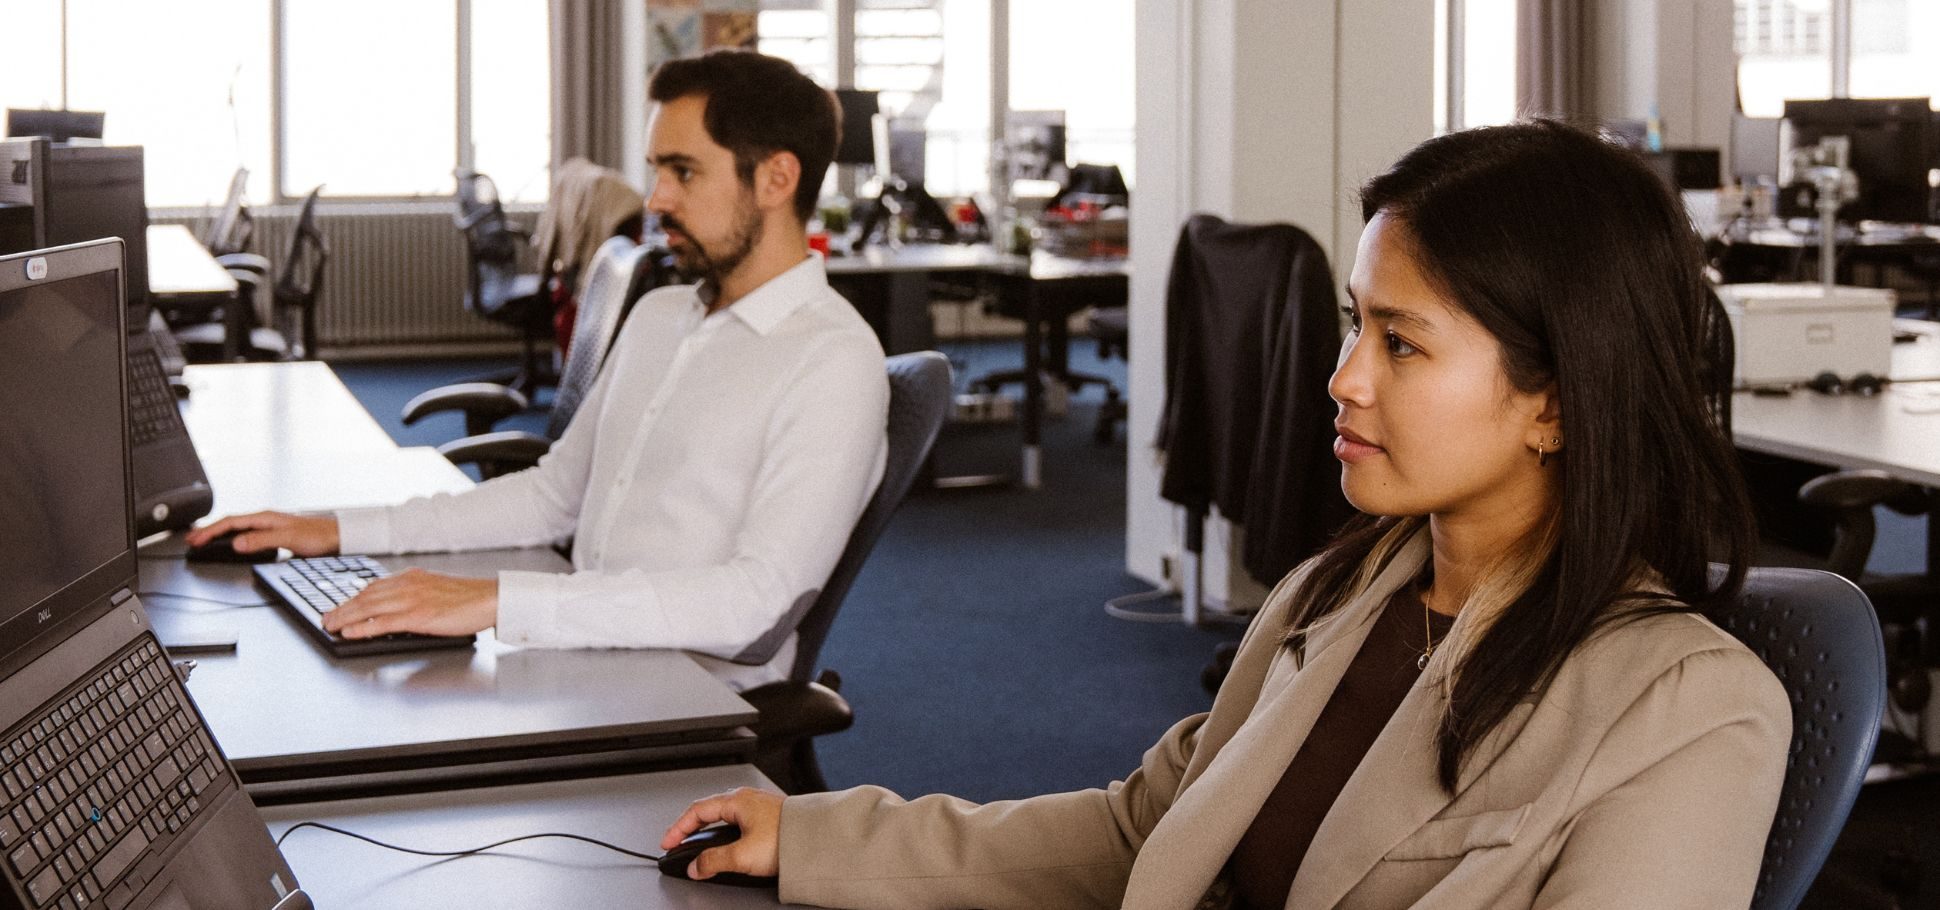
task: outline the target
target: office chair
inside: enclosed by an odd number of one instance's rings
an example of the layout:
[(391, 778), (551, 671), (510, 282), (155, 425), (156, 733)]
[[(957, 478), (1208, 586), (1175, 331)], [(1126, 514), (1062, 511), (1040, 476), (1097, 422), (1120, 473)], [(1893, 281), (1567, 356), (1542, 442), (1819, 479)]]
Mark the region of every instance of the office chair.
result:
[(464, 413), (466, 437), (443, 444), (439, 449), (453, 464), (477, 464), (482, 477), (493, 477), (532, 466), (564, 432), (591, 387), (633, 304), (650, 289), (679, 282), (665, 250), (636, 245), (626, 237), (613, 237), (600, 248), (589, 267), (574, 336), (558, 386), (545, 435), (492, 429), (497, 422), (527, 409), (529, 400), (513, 388), (486, 382), (459, 383), (432, 389), (413, 398), (403, 409), (402, 420), (407, 427), (432, 414), (453, 411)]
[[(1833, 543), (1825, 568), (1858, 584), (1868, 598), (1880, 624), (1894, 628), (1888, 680), (1896, 708), (1918, 716), (1932, 695), (1926, 668), (1935, 663), (1935, 636), (1940, 634), (1940, 583), (1929, 565), (1927, 574), (1866, 578), (1863, 573), (1876, 536), (1874, 507), (1883, 505), (1903, 515), (1914, 516), (1935, 511), (1935, 493), (1878, 470), (1843, 470), (1815, 478), (1802, 485), (1797, 494), (1801, 502), (1830, 511), (1834, 518)], [(1924, 753), (1924, 744), (1895, 743), (1916, 755)]]
[(874, 544), (911, 487), (951, 407), (953, 386), (948, 359), (938, 352), (928, 351), (889, 357), (886, 365), (890, 390), (887, 424), (887, 459), (882, 480), (848, 538), (847, 544), (828, 580), (797, 627), (797, 651), (789, 678), (740, 693), (760, 712), (754, 728), (758, 738), (755, 764), (787, 793), (817, 792), (828, 789), (813, 748), (813, 737), (845, 730), (853, 724), (853, 710), (839, 692), (841, 677), (831, 669), (816, 675), (816, 664), (836, 614)]
[[(290, 244), (269, 292), (270, 297), (267, 315), (259, 308), (267, 261), (246, 253), (232, 254), (228, 271), (238, 284), (236, 317), (179, 328), (174, 331), (190, 362), (291, 360), (316, 357), (316, 309), (322, 286), (324, 268), (330, 256), (329, 244), (316, 224), (316, 207), (322, 185), (307, 194), (292, 230)], [(228, 338), (233, 328), (241, 331), (236, 339)], [(293, 337), (299, 340), (300, 348), (290, 342)]]
[(253, 236), (254, 223), (246, 202), (246, 188), (249, 171), (239, 166), (232, 176), (223, 208), (211, 222), (202, 240), (208, 251), (220, 261), (223, 256), (247, 252)]
[(457, 209), (452, 220), (465, 238), (469, 287), (463, 302), (466, 310), (485, 319), (517, 329), (521, 345), (520, 365), (516, 369), (490, 379), (530, 396), (540, 387), (556, 382), (549, 359), (541, 356), (540, 345), (550, 332), (551, 304), (542, 290), (541, 275), (519, 270), (519, 250), (529, 243), (529, 234), (506, 217), (493, 180), (484, 174), (462, 168), (453, 171), (457, 181)]
[(1749, 572), (1741, 597), (1716, 620), (1766, 662), (1784, 686), (1794, 707), (1790, 754), (1778, 808), (1767, 843), (1751, 910), (1792, 910), (1797, 907), (1828, 856), (1859, 793), (1875, 747), (1886, 698), (1884, 653), (1880, 630), (1864, 594), (1848, 580), (1816, 569), (1756, 568)]
[[(1087, 332), (1098, 345), (1098, 354), (1101, 359), (1113, 356), (1129, 358), (1129, 318), (1128, 307), (1095, 308), (1087, 317)], [(1094, 431), (1094, 440), (1100, 445), (1108, 445), (1116, 441), (1116, 427), (1128, 417), (1127, 406), (1114, 384), (1106, 383), (1105, 388), (1107, 400), (1098, 410)]]

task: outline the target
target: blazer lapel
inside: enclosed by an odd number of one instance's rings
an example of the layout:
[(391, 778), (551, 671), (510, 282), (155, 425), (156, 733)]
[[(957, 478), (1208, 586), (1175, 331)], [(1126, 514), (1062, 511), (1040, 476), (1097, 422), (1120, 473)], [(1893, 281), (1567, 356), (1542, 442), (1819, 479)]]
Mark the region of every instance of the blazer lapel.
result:
[(1291, 660), (1279, 660), (1267, 677), (1253, 711), (1228, 742), (1211, 744), (1218, 750), (1197, 777), (1188, 775), (1176, 800), (1139, 850), (1129, 879), (1123, 907), (1127, 910), (1175, 910), (1196, 905), (1226, 864), (1236, 846), (1308, 734), (1367, 635), (1375, 613), (1426, 559), (1425, 534), (1398, 553), (1387, 571), (1308, 639), (1305, 660), (1296, 671)]
[(1529, 712), (1522, 705), (1476, 746), (1462, 768), (1453, 796), (1439, 784), (1437, 735), (1446, 700), (1438, 681), (1455, 668), (1456, 649), (1438, 650), (1345, 785), (1320, 825), (1292, 884), (1285, 907), (1306, 910), (1335, 907), (1396, 845), (1430, 821), (1486, 772), (1519, 731)]
[(1286, 908), (1333, 908), (1373, 867), (1381, 857), (1447, 806), (1452, 799), (1437, 783), (1437, 731), (1444, 700), (1434, 681), (1444, 657), (1439, 652), (1403, 701), (1344, 787), (1318, 829), (1289, 891)]

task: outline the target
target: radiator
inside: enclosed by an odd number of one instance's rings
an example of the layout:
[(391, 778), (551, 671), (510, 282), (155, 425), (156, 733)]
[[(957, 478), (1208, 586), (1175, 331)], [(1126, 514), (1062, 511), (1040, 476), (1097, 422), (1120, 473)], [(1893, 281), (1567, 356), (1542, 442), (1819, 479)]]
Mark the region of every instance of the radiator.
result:
[[(330, 249), (316, 311), (319, 347), (325, 355), (353, 357), (400, 349), (446, 346), (456, 353), (515, 347), (517, 335), (510, 329), (468, 313), (462, 304), (469, 282), (463, 236), (453, 223), (450, 202), (319, 205), (316, 219)], [(273, 269), (281, 270), (299, 207), (292, 205), (251, 208), (255, 229), (250, 249), (271, 259)], [(200, 237), (214, 213), (197, 210), (153, 210), (151, 222), (183, 224)], [(530, 230), (538, 215), (536, 210), (509, 212), (511, 219)]]

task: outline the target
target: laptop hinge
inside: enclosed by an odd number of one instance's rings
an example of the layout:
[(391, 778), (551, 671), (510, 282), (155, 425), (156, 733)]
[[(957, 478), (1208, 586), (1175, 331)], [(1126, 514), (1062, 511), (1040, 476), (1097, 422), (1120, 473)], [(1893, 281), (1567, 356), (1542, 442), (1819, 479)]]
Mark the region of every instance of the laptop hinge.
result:
[(128, 588), (124, 587), (116, 591), (116, 592), (111, 598), (111, 605), (116, 606), (120, 605), (134, 596), (134, 592)]

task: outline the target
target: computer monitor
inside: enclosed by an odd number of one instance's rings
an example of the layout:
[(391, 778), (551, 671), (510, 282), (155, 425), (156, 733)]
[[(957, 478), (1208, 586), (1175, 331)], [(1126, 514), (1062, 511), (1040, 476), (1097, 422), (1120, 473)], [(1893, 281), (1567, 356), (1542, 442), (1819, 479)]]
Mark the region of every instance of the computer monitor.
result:
[(841, 133), (834, 164), (875, 164), (874, 120), (880, 110), (877, 92), (853, 89), (837, 89), (835, 92), (842, 114)]
[(1067, 156), (1065, 112), (1056, 110), (1034, 111), (1018, 110), (1007, 113), (1005, 125), (1007, 146), (1012, 159), (1011, 179), (1058, 180), (1062, 178)]
[(1740, 183), (1752, 184), (1764, 180), (1775, 180), (1779, 172), (1780, 142), (1780, 119), (1751, 117), (1734, 113), (1731, 134), (1732, 176)]
[(927, 133), (922, 127), (905, 123), (891, 122), (886, 126), (886, 145), (884, 162), (887, 166), (886, 173), (913, 185), (923, 185), (926, 179)]
[(61, 110), (17, 109), (8, 108), (7, 113), (7, 136), (11, 138), (40, 137), (59, 142), (66, 142), (76, 138), (102, 139), (105, 116), (104, 112)]
[(59, 627), (136, 575), (130, 464), (124, 430), (122, 273), (120, 244), (112, 242), (31, 252), (0, 261), (0, 386), (12, 391), (0, 398), (0, 450), (7, 453), (6, 469), (0, 472), (0, 588), (0, 653), (9, 655), (43, 632)]
[(0, 202), (13, 203), (30, 212), (25, 231), (0, 230), (0, 254), (71, 244), (108, 237), (121, 238), (127, 259), (125, 276), (132, 324), (146, 324), (149, 303), (146, 240), (148, 216), (145, 198), (144, 159), (142, 147), (66, 146), (36, 138), (0, 140)]
[(1858, 179), (1859, 197), (1839, 210), (1841, 219), (1892, 222), (1924, 222), (1929, 216), (1929, 190), (1927, 174), (1931, 168), (1932, 114), (1928, 98), (1787, 100), (1784, 113), (1794, 149), (1815, 145), (1824, 136), (1847, 136), (1850, 141), (1850, 167)]

